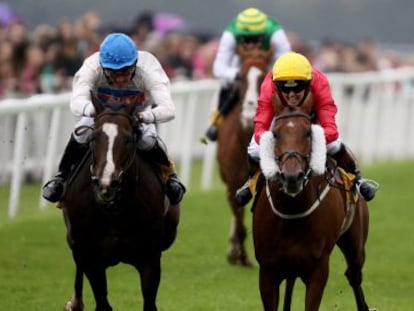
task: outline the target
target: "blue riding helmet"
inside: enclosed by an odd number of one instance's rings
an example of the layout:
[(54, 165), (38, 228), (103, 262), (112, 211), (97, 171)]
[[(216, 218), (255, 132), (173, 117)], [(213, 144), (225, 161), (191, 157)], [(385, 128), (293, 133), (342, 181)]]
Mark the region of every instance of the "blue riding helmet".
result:
[(107, 36), (100, 45), (99, 56), (101, 66), (106, 69), (117, 70), (126, 67), (134, 65), (137, 61), (138, 57), (138, 53), (137, 48), (133, 40), (128, 36), (122, 33), (112, 33)]

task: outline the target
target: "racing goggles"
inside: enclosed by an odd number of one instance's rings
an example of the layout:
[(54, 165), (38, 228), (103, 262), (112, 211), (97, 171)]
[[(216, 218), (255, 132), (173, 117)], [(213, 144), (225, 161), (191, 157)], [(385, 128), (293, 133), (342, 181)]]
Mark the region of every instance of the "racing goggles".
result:
[(109, 79), (114, 80), (120, 77), (130, 77), (134, 72), (136, 67), (135, 63), (134, 65), (122, 68), (118, 70), (109, 69), (107, 68), (103, 68), (104, 73)]
[(249, 43), (256, 44), (261, 43), (263, 40), (263, 35), (244, 35), (239, 37), (239, 42), (243, 44), (251, 44)]
[(279, 90), (283, 93), (291, 93), (289, 92), (299, 93), (303, 91), (309, 87), (310, 81), (308, 80), (288, 80), (286, 81), (275, 81), (275, 84), (278, 89)]

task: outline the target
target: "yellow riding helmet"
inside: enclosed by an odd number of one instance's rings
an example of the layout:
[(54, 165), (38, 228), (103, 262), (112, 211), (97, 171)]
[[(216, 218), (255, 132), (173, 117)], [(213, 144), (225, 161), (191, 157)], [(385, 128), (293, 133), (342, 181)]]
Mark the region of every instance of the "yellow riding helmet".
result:
[(261, 11), (255, 8), (248, 8), (238, 14), (236, 21), (236, 27), (240, 35), (253, 35), (262, 34), (265, 32), (267, 19), (267, 15)]
[(302, 80), (311, 80), (312, 76), (312, 67), (309, 61), (306, 57), (301, 54), (294, 52), (288, 52), (279, 57), (274, 64), (272, 72), (274, 81)]

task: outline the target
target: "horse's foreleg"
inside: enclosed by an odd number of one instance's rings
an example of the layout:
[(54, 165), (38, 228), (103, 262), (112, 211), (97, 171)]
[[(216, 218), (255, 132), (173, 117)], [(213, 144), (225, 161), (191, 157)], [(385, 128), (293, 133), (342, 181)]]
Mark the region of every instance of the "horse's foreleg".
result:
[(279, 287), (282, 280), (278, 280), (273, 272), (272, 273), (273, 269), (267, 269), (261, 266), (260, 265), (259, 276), (259, 285), (260, 293), (264, 311), (273, 311), (277, 310), (279, 302)]
[(83, 311), (84, 307), (82, 295), (83, 287), (83, 273), (80, 268), (76, 265), (76, 271), (74, 287), (74, 295), (72, 299), (66, 303), (64, 310), (67, 311)]
[(107, 296), (107, 283), (105, 267), (101, 266), (95, 262), (94, 263), (90, 263), (87, 269), (85, 269), (85, 274), (87, 277), (91, 286), (95, 300), (96, 306), (96, 311), (113, 311), (108, 301)]
[(321, 303), (324, 290), (328, 279), (329, 271), (329, 254), (323, 254), (314, 270), (312, 272), (310, 276), (304, 279), (306, 285), (305, 304), (305, 311), (318, 311)]
[(243, 266), (251, 266), (251, 263), (248, 257), (247, 252), (245, 246), (245, 241), (247, 236), (247, 232), (246, 227), (244, 223), (244, 208), (239, 206), (233, 202), (231, 195), (229, 195), (229, 201), (231, 205), (233, 216), (231, 221), (230, 234), (230, 240), (229, 249), (227, 253), (227, 259), (230, 264), (239, 264)]
[(160, 281), (161, 269), (161, 253), (159, 256), (155, 256), (146, 263), (142, 265), (135, 265), (140, 274), (141, 280), (141, 288), (143, 299), (143, 311), (157, 311), (156, 302), (156, 298)]
[(283, 311), (290, 311), (291, 309), (292, 298), (294, 285), (295, 283), (295, 278), (288, 278), (286, 281), (286, 286), (284, 302), (284, 307)]

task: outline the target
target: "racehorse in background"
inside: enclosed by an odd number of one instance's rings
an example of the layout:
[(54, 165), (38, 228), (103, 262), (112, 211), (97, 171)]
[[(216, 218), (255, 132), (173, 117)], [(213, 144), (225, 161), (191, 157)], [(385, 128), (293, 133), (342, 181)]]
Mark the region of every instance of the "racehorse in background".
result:
[(235, 82), (235, 92), (238, 93), (236, 97), (238, 101), (224, 119), (221, 125), (217, 141), (217, 158), (221, 177), (226, 186), (227, 194), (227, 198), (231, 208), (232, 214), (232, 220), (230, 232), (230, 246), (227, 255), (228, 261), (232, 264), (239, 264), (245, 266), (250, 266), (251, 264), (246, 251), (245, 242), (247, 234), (244, 222), (244, 208), (238, 205), (235, 201), (235, 194), (237, 190), (245, 181), (248, 177), (248, 170), (247, 147), (252, 136), (254, 124), (253, 119), (255, 114), (260, 86), (268, 70), (273, 54), (273, 50), (267, 51), (258, 50), (246, 51), (241, 46), (238, 52), (241, 59), (241, 68), (239, 76), (239, 80)]
[(340, 175), (334, 162), (329, 159), (330, 169), (326, 169), (326, 147), (323, 129), (318, 125), (313, 125), (308, 111), (304, 111), (290, 107), (280, 109), (277, 113), (271, 129), (262, 136), (260, 148), (261, 168), (264, 176), (261, 180), (253, 207), (253, 239), (256, 258), (259, 264), (259, 285), (264, 311), (274, 311), (278, 309), (279, 301), (279, 289), (282, 282), (286, 281), (283, 311), (291, 310), (292, 295), (296, 278), (300, 278), (305, 286), (304, 311), (318, 311), (328, 278), (330, 257), (334, 247), (338, 245), (346, 260), (347, 266), (345, 274), (353, 291), (358, 311), (377, 310), (368, 308), (362, 287), (362, 270), (365, 259), (365, 246), (368, 234), (369, 216), (367, 204), (344, 184), (335, 182)]
[(60, 205), (62, 209), (67, 230), (67, 239), (72, 252), (76, 268), (73, 298), (66, 305), (64, 310), (79, 311), (84, 309), (82, 296), (83, 276), (86, 276), (92, 289), (96, 304), (96, 311), (107, 311), (112, 310), (107, 298), (107, 289), (106, 268), (122, 262), (134, 266), (140, 274), (144, 311), (156, 311), (156, 297), (160, 281), (162, 252), (170, 247), (175, 240), (179, 218), (179, 206), (170, 206), (164, 194), (163, 183), (151, 163), (137, 147), (138, 135), (134, 115), (135, 103), (101, 104), (97, 98), (93, 97), (93, 102), (96, 112), (94, 129), (83, 129), (93, 131), (90, 140), (90, 153), (67, 187), (65, 195)]

